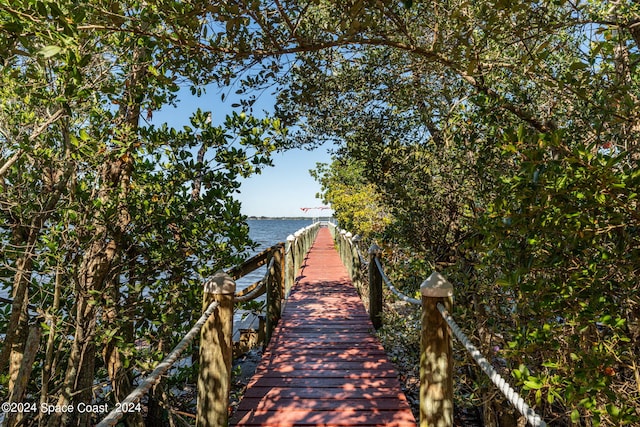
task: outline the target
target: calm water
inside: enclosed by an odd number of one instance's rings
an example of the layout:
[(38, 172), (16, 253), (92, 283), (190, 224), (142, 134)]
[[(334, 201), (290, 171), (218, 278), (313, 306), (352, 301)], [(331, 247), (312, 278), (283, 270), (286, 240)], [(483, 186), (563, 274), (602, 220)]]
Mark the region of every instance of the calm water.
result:
[[(266, 219), (262, 220), (247, 220), (250, 229), (249, 236), (253, 240), (259, 245), (255, 250), (250, 252), (250, 255), (256, 254), (270, 247), (279, 242), (286, 242), (287, 237), (293, 234), (297, 231), (312, 224), (312, 219)], [(237, 290), (241, 290), (262, 278), (266, 272), (266, 266), (251, 273), (237, 281)]]
[[(286, 242), (287, 237), (299, 230), (312, 224), (314, 220), (310, 219), (278, 219), (248, 220), (250, 238), (258, 244), (257, 249), (248, 253), (251, 255), (258, 253), (279, 242)], [(266, 271), (266, 266), (263, 267), (251, 273), (237, 281), (237, 291), (241, 290), (255, 282), (263, 278)], [(10, 298), (10, 289), (4, 289), (0, 288), (0, 297)], [(4, 307), (5, 303), (1, 303), (0, 307)], [(228, 269), (233, 266), (227, 266)]]
[[(310, 219), (277, 219), (249, 220), (247, 221), (250, 228), (249, 234), (251, 239), (259, 245), (254, 251), (250, 251), (249, 256), (258, 253), (279, 242), (286, 242), (287, 237), (300, 229), (312, 224), (314, 220)], [(10, 298), (10, 289), (6, 289), (0, 288), (0, 297)], [(250, 275), (252, 279), (251, 283), (263, 277), (264, 271), (261, 273), (254, 273)], [(233, 266), (226, 266), (227, 269)]]
[[(249, 255), (254, 255), (270, 247), (279, 242), (286, 242), (287, 237), (293, 234), (297, 231), (312, 224), (312, 219), (299, 220), (289, 219), (266, 219), (262, 220), (248, 220), (248, 224), (250, 228), (249, 237), (258, 244), (255, 250), (249, 252)], [(234, 317), (234, 334), (233, 338), (236, 342), (240, 337), (239, 328), (258, 328), (258, 319), (247, 311), (240, 309), (236, 309)], [(262, 279), (266, 272), (266, 265), (241, 278), (236, 281), (236, 291), (239, 291)], [(267, 296), (264, 295), (256, 299), (259, 302), (263, 302)]]
[(247, 220), (250, 229), (249, 236), (259, 244), (258, 252), (267, 248), (278, 242), (285, 242), (287, 237), (300, 229), (308, 226), (313, 223), (311, 219), (267, 219), (263, 220)]

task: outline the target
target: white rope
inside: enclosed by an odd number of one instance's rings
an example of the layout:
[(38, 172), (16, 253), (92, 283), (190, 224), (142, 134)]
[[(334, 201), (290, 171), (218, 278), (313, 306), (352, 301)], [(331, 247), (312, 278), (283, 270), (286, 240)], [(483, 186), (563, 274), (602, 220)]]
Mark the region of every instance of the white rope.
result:
[[(442, 304), (438, 302), (437, 307), (444, 319), (449, 325), (451, 329), (483, 371), (505, 396), (526, 419), (534, 427), (546, 427), (546, 423), (526, 404), (522, 398), (498, 373), (462, 331)], [(422, 305), (422, 301), (407, 296), (399, 292), (392, 284), (384, 272), (379, 259), (376, 256), (374, 259), (377, 267), (385, 283), (396, 296), (402, 300), (418, 305)]]
[[(152, 373), (144, 379), (140, 385), (123, 400), (121, 406), (126, 408), (130, 404), (136, 404), (149, 390), (153, 386), (159, 381), (161, 376), (173, 365), (180, 355), (193, 340), (199, 332), (208, 319), (219, 305), (217, 301), (211, 303), (196, 323), (180, 342), (162, 362), (158, 364)], [(121, 409), (117, 408), (109, 413), (96, 427), (107, 427), (114, 426), (124, 414)]]
[(422, 304), (421, 300), (416, 299), (405, 295), (398, 290), (394, 287), (389, 279), (384, 272), (378, 257), (374, 257), (376, 265), (384, 281), (389, 288), (398, 298), (402, 300), (416, 305), (420, 305)]
[(273, 267), (275, 258), (271, 258), (271, 259), (267, 267), (267, 270), (263, 278), (258, 282), (259, 284), (257, 287), (247, 294), (242, 296), (234, 296), (234, 302), (246, 302), (256, 298), (264, 293), (263, 290), (267, 282), (270, 272), (271, 268)]
[(366, 267), (368, 266), (369, 262), (366, 257), (363, 256), (361, 252), (359, 247), (356, 244), (356, 248), (357, 252), (361, 265), (362, 265)]
[(493, 367), (472, 343), (459, 327), (443, 305), (438, 302), (437, 308), (456, 336), (461, 342), (479, 366), (504, 395), (527, 420), (532, 427), (546, 427), (546, 423), (526, 404), (522, 398), (497, 372)]
[(258, 282), (258, 286), (245, 295), (239, 296), (234, 296), (234, 303), (248, 302), (264, 294), (264, 288), (266, 284), (266, 279), (262, 279)]

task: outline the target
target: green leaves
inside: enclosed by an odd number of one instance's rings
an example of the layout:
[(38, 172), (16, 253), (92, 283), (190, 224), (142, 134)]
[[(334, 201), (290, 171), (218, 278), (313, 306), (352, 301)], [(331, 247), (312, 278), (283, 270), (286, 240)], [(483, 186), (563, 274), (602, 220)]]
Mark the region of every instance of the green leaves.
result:
[[(78, 400), (89, 387), (65, 381), (65, 368), (71, 351), (80, 351), (87, 366), (110, 366), (106, 371), (83, 372), (86, 381), (117, 381), (152, 365), (199, 313), (202, 276), (236, 263), (251, 243), (238, 201), (234, 199), (241, 179), (271, 165), (271, 155), (281, 147), (286, 131), (279, 120), (259, 119), (245, 113), (231, 115), (222, 126), (211, 126), (209, 114), (199, 110), (185, 127), (151, 126), (154, 111), (175, 103), (179, 83), (192, 84), (196, 93), (203, 93), (204, 85), (227, 79), (238, 63), (221, 60), (218, 49), (201, 38), (203, 24), (213, 21), (207, 6), (170, 0), (148, 3), (17, 0), (0, 7), (0, 54), (4, 63), (0, 75), (0, 121), (2, 125), (2, 189), (0, 196), (3, 218), (11, 218), (0, 227), (3, 243), (1, 287), (10, 291), (19, 265), (23, 265), (30, 304), (46, 315), (55, 316), (61, 327), (48, 329), (55, 336), (49, 349), (42, 345), (37, 359), (40, 367), (49, 370), (53, 359), (61, 365), (49, 379), (36, 378), (44, 369), (29, 379), (29, 395), (37, 396), (43, 383), (61, 384), (45, 398), (59, 399), (58, 391), (66, 388)], [(247, 19), (240, 18), (229, 25), (242, 37)], [(11, 312), (0, 312), (4, 335)], [(278, 67), (273, 67), (263, 78), (273, 78)], [(15, 324), (8, 333), (20, 341)], [(88, 301), (87, 311), (75, 311), (84, 301)], [(148, 342), (148, 348), (136, 347), (135, 342)]]
[[(16, 159), (3, 173), (2, 204), (9, 225), (1, 230), (6, 242), (19, 241), (2, 254), (11, 276), (28, 230), (37, 230), (33, 268), (45, 289), (32, 293), (32, 303), (48, 308), (58, 262), (69, 267), (61, 312), (72, 323), (73, 280), (92, 241), (115, 242), (119, 252), (106, 283), (123, 294), (113, 300), (130, 312), (104, 330), (101, 339), (116, 342), (115, 330), (124, 330), (135, 320), (143, 335), (173, 339), (170, 331), (160, 329), (167, 321), (185, 326), (194, 314), (171, 311), (173, 295), (198, 306), (197, 274), (206, 274), (215, 266), (232, 262), (247, 242), (240, 206), (233, 198), (241, 178), (270, 166), (272, 154), (284, 146), (285, 124), (299, 123), (298, 145), (331, 139), (339, 142), (333, 165), (316, 172), (342, 223), (392, 244), (403, 264), (396, 273), (412, 287), (410, 272), (446, 267), (460, 285), (459, 308), (470, 326), (482, 325), (481, 342), (505, 341), (504, 364), (530, 368), (510, 370), (540, 408), (565, 423), (586, 418), (628, 421), (637, 405), (624, 393), (638, 350), (636, 324), (638, 237), (638, 58), (634, 5), (619, 4), (614, 18), (603, 2), (582, 2), (569, 8), (562, 2), (348, 2), (215, 4), (162, 0), (144, 3), (17, 0), (0, 9), (0, 54), (4, 60), (0, 84), (3, 159)], [(198, 96), (210, 82), (228, 83), (239, 79), (241, 100), (222, 126), (211, 126), (207, 112), (197, 111), (185, 127), (146, 126), (155, 111), (176, 101), (178, 85), (184, 83)], [(253, 118), (254, 88), (263, 89), (278, 79), (280, 120)], [(563, 131), (542, 136), (538, 132), (558, 128)], [(145, 363), (158, 356), (151, 350)]]
[(50, 45), (43, 48), (38, 52), (41, 55), (46, 59), (46, 58), (50, 58), (58, 54), (62, 51), (62, 47)]
[[(628, 279), (628, 272), (636, 268), (625, 254), (638, 252), (640, 242), (622, 229), (637, 228), (638, 218), (628, 198), (638, 190), (629, 187), (635, 167), (627, 168), (628, 156), (611, 158), (577, 142), (572, 148), (549, 153), (546, 145), (536, 144), (537, 136), (518, 135), (518, 142), (508, 145), (519, 149), (503, 150), (503, 156), (521, 156), (514, 172), (502, 171), (502, 189), (492, 204), (496, 219), (508, 215), (513, 220), (506, 228), (502, 222), (484, 223), (488, 234), (495, 242), (486, 261), (500, 266), (503, 271), (520, 269), (522, 281), (506, 281), (522, 295), (513, 306), (516, 323), (530, 332), (516, 335), (510, 345), (516, 361), (524, 355), (546, 355), (550, 360), (539, 365), (542, 372), (532, 375), (514, 372), (524, 388), (532, 391), (538, 403), (547, 392), (547, 403), (567, 405), (573, 422), (582, 417), (604, 419), (610, 415), (604, 404), (611, 398), (620, 365), (614, 361), (626, 360), (632, 349), (625, 345), (625, 316), (613, 315), (625, 306), (626, 295), (638, 293), (637, 285)], [(634, 406), (626, 397), (618, 395), (615, 399), (621, 399), (625, 408)], [(565, 357), (554, 360), (553, 352), (567, 353)]]
[(371, 237), (383, 233), (385, 229), (392, 221), (392, 216), (384, 205), (381, 196), (377, 191), (376, 186), (368, 182), (361, 176), (362, 170), (362, 163), (336, 159), (331, 165), (318, 164), (315, 170), (311, 171), (312, 175), (322, 186), (324, 192), (322, 196), (326, 204), (330, 203), (340, 224), (347, 229), (367, 237)]

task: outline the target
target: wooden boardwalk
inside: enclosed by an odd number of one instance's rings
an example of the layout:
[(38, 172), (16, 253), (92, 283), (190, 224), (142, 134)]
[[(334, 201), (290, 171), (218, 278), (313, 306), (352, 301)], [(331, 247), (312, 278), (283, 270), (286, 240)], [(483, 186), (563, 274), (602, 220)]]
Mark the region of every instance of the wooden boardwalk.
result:
[(388, 360), (382, 346), (372, 333), (373, 327), (363, 305), (341, 262), (328, 229), (321, 228), (287, 302), (281, 319), (231, 423), (236, 426), (266, 426), (279, 427), (302, 426), (366, 426), (415, 427), (416, 423), (399, 383), (396, 370)]

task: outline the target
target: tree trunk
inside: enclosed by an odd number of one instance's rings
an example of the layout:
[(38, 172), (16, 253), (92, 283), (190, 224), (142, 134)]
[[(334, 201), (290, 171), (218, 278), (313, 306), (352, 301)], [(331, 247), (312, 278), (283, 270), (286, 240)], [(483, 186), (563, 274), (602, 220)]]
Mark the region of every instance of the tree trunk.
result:
[[(26, 249), (16, 263), (17, 270), (15, 275), (12, 295), (13, 299), (12, 310), (5, 338), (0, 356), (0, 371), (5, 370), (4, 366), (8, 366), (9, 382), (8, 386), (9, 402), (19, 403), (24, 402), (24, 397), (32, 371), (34, 359), (38, 348), (41, 332), (38, 325), (30, 331), (29, 324), (30, 317), (28, 309), (29, 303), (29, 286), (31, 281), (36, 241), (40, 228), (31, 228), (28, 232), (28, 237), (25, 242), (21, 242)], [(8, 414), (5, 425), (10, 427), (21, 424), (22, 414)], [(21, 236), (22, 225), (14, 228), (14, 236)]]
[(163, 388), (163, 384), (157, 384), (152, 390), (149, 395), (148, 406), (148, 412), (145, 426), (150, 427), (159, 427), (167, 425), (167, 412), (162, 404)]
[[(0, 354), (0, 371), (9, 370), (10, 378), (17, 376), (16, 366), (20, 365), (26, 338), (26, 327), (28, 320), (29, 288), (32, 272), (34, 251), (38, 233), (35, 228), (25, 231), (26, 226), (18, 225), (13, 229), (14, 239), (13, 245), (26, 247), (24, 251), (16, 261), (16, 273), (14, 277), (12, 296), (13, 300), (11, 313), (4, 342)], [(26, 240), (21, 238), (24, 233), (28, 233)], [(12, 382), (10, 382), (10, 393)]]
[(37, 255), (36, 247), (41, 231), (60, 200), (74, 171), (74, 164), (71, 160), (71, 155), (68, 142), (68, 124), (64, 120), (61, 130), (66, 147), (60, 167), (52, 176), (58, 180), (51, 179), (45, 197), (39, 201), (42, 205), (42, 209), (38, 212), (33, 212), (31, 218), (13, 218), (12, 230), (13, 238), (12, 244), (23, 249), (22, 253), (16, 261), (16, 272), (13, 283), (13, 304), (5, 338), (0, 354), (0, 372), (8, 368), (10, 380), (9, 393), (12, 393), (16, 378), (24, 357), (28, 334), (28, 327), (29, 315), (28, 311), (29, 301), (29, 289), (33, 271), (34, 260)]
[[(120, 103), (119, 120), (113, 125), (118, 139), (125, 142), (124, 149), (112, 152), (109, 160), (103, 164), (100, 174), (101, 178), (97, 198), (105, 206), (115, 210), (115, 217), (106, 224), (103, 216), (104, 212), (95, 212), (93, 224), (83, 224), (92, 227), (91, 234), (96, 236), (84, 253), (78, 275), (76, 290), (76, 329), (62, 390), (58, 405), (74, 405), (81, 402), (90, 403), (93, 399), (93, 386), (96, 351), (95, 339), (97, 319), (98, 295), (105, 291), (105, 285), (113, 273), (112, 268), (122, 248), (122, 239), (131, 220), (126, 202), (133, 168), (132, 152), (137, 148), (137, 131), (140, 112), (140, 101), (145, 89), (143, 82), (146, 71), (140, 61), (146, 50), (141, 47), (133, 52), (131, 62), (132, 66), (125, 87), (127, 88)], [(90, 413), (60, 413), (51, 416), (48, 426), (75, 426), (79, 427), (90, 425)]]
[[(148, 395), (148, 412), (145, 425), (150, 427), (157, 426), (162, 426), (166, 425), (165, 421), (167, 417), (167, 410), (162, 406), (163, 385), (159, 382)], [(171, 326), (174, 322), (175, 318), (175, 314), (173, 309), (173, 305), (169, 305), (165, 311), (166, 319), (170, 320), (163, 323), (158, 330), (158, 334), (157, 351), (162, 354), (166, 354), (171, 343), (170, 338), (172, 329)], [(171, 278), (168, 283), (172, 282)]]
[[(104, 285), (119, 251), (119, 236), (109, 232), (105, 225), (95, 227), (92, 233), (98, 237), (90, 244), (85, 253), (79, 269), (76, 288), (76, 306), (75, 333), (61, 394), (58, 402), (59, 406), (74, 405), (81, 403), (91, 403), (93, 399), (93, 384), (96, 352), (95, 339), (97, 316), (97, 309), (99, 305), (98, 297), (104, 289)], [(91, 413), (74, 413), (55, 413), (50, 418), (48, 426), (68, 425), (81, 427), (90, 424)], [(112, 191), (113, 181), (103, 179), (103, 187), (99, 198), (106, 204), (113, 203), (112, 198), (118, 195)], [(107, 176), (119, 178), (122, 174), (111, 175), (115, 169), (124, 167), (124, 162), (118, 161), (105, 163), (102, 173), (104, 179)], [(101, 223), (97, 213), (95, 224)]]
[[(62, 279), (62, 268), (60, 263), (56, 271), (53, 305), (50, 312), (45, 315), (49, 330), (47, 341), (43, 366), (40, 397), (40, 404), (47, 404), (49, 397), (49, 382), (54, 371), (55, 359), (54, 354), (57, 320), (57, 312), (60, 306), (60, 302)], [(38, 418), (38, 425), (41, 427), (45, 425), (45, 421), (44, 417), (41, 413)]]
[[(140, 103), (146, 90), (144, 80), (147, 70), (142, 60), (147, 48), (139, 47), (134, 50), (130, 59), (131, 66), (121, 99), (118, 119), (113, 123), (114, 141), (119, 140), (100, 170), (99, 187), (95, 198), (100, 201), (103, 208), (90, 213), (86, 222), (77, 225), (78, 229), (85, 227), (93, 238), (83, 251), (76, 279), (75, 294), (76, 313), (75, 318), (75, 332), (60, 395), (57, 402), (59, 406), (71, 405), (76, 407), (78, 403), (90, 404), (93, 400), (93, 387), (96, 352), (96, 329), (101, 301), (100, 295), (105, 291), (105, 286), (114, 275), (113, 266), (121, 251), (123, 235), (130, 221), (127, 199), (133, 166), (133, 151), (139, 146), (137, 139), (137, 131), (140, 112)], [(56, 413), (49, 416), (48, 426), (85, 426), (91, 424), (91, 414), (75, 412), (71, 413)], [(112, 372), (118, 371), (119, 354), (108, 351)]]
[[(120, 283), (116, 278), (112, 278), (104, 292), (107, 300), (103, 318), (107, 330), (117, 329), (116, 334), (108, 337), (103, 344), (102, 351), (103, 360), (109, 377), (116, 402), (122, 402), (134, 388), (131, 379), (130, 370), (125, 368), (120, 351), (117, 344), (116, 336), (120, 337), (123, 342), (130, 343), (134, 341), (133, 322), (130, 316), (123, 315), (131, 306), (133, 301), (128, 298), (124, 308), (120, 306)], [(131, 412), (123, 420), (128, 427), (145, 427), (141, 412)], [(135, 252), (132, 248), (129, 252), (129, 264), (135, 264)], [(135, 282), (133, 271), (136, 265), (130, 265), (129, 279)]]
[[(17, 272), (14, 278), (14, 285), (12, 310), (5, 340), (3, 344), (1, 366), (6, 366), (8, 362), (9, 382), (9, 393), (11, 394), (18, 376), (18, 372), (24, 356), (25, 347), (28, 334), (28, 327), (29, 315), (28, 311), (29, 295), (29, 285), (31, 278), (33, 262), (33, 257), (28, 250), (17, 262)], [(0, 367), (0, 371), (5, 369)]]
[[(18, 369), (18, 375), (13, 385), (9, 399), (10, 402), (24, 402), (29, 379), (33, 369), (35, 358), (37, 354), (42, 332), (40, 325), (37, 323), (28, 328), (28, 337), (24, 349), (24, 353)], [(25, 414), (17, 412), (10, 412), (5, 424), (9, 427), (20, 425)]]

